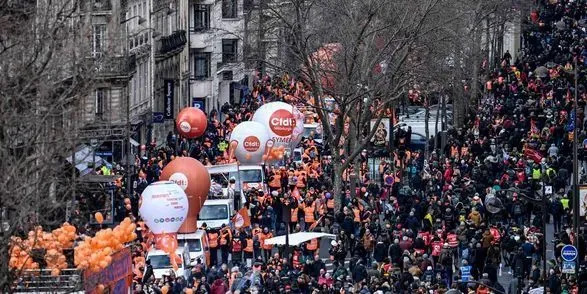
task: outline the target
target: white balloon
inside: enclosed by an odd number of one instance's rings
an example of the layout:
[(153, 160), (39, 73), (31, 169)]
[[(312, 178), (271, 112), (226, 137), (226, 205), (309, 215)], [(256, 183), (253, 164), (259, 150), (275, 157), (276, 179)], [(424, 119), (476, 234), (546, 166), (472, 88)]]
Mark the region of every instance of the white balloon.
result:
[(259, 164), (263, 163), (263, 156), (267, 150), (273, 146), (273, 141), (272, 141), (265, 125), (255, 121), (245, 121), (236, 126), (231, 133), (230, 137), (231, 147), (233, 142), (237, 144), (235, 150), (230, 151), (235, 153), (233, 154), (241, 164)]
[(142, 202), (139, 209), (141, 216), (149, 228), (154, 234), (171, 233), (176, 233), (187, 217), (189, 205), (188, 199), (182, 188), (173, 182), (169, 181), (160, 181), (151, 184), (142, 192)]
[(262, 105), (254, 114), (252, 120), (260, 123), (266, 126), (271, 138), (274, 142), (274, 147), (295, 148), (302, 138), (304, 130), (304, 115), (295, 106), (282, 102), (273, 102)]

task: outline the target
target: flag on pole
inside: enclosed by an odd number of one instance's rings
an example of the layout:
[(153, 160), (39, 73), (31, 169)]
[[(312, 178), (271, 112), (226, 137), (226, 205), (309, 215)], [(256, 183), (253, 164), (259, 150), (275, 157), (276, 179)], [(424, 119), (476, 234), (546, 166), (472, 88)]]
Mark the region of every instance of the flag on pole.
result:
[(243, 206), (236, 214), (232, 219), (232, 222), (235, 228), (247, 227), (251, 225), (250, 218), (247, 209)]
[(321, 216), (318, 220), (311, 225), (308, 230), (309, 232), (313, 232), (313, 231), (318, 225), (322, 220), (324, 216)]
[(536, 124), (536, 121), (532, 119), (531, 122), (531, 134), (534, 135), (539, 134), (540, 132)]
[(573, 132), (575, 128), (576, 116), (574, 109), (573, 109), (570, 114), (569, 120), (568, 122), (567, 129), (569, 132)]

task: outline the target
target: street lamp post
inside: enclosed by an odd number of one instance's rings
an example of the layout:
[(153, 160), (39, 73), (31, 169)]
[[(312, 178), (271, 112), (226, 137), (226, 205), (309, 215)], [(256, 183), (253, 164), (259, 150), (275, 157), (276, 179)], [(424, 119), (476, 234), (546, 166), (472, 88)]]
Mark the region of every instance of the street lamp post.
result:
[[(573, 123), (575, 127), (573, 131), (573, 190), (573, 216), (575, 233), (574, 244), (575, 246), (579, 246), (580, 220), (580, 198), (579, 193), (578, 172), (578, 135), (576, 121)], [(575, 120), (577, 116), (578, 102), (578, 65), (577, 61), (578, 57), (575, 57), (574, 62), (574, 103), (573, 110), (575, 114)], [(580, 258), (576, 258), (576, 265), (575, 270), (578, 271), (580, 266)]]

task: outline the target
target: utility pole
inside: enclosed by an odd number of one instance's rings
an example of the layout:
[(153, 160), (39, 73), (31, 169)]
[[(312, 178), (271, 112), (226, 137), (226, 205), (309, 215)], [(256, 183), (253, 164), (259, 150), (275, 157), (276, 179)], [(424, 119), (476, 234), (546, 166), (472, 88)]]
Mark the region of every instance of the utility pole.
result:
[[(575, 118), (573, 134), (573, 216), (575, 232), (574, 241), (574, 245), (578, 248), (580, 228), (581, 223), (580, 220), (580, 198), (579, 193), (578, 172), (578, 151), (577, 147), (578, 141), (578, 135), (576, 121), (578, 105), (578, 62), (577, 64), (578, 55), (574, 60), (574, 103), (573, 110), (575, 113)], [(578, 272), (580, 268), (580, 258), (576, 258), (576, 265), (575, 270)]]

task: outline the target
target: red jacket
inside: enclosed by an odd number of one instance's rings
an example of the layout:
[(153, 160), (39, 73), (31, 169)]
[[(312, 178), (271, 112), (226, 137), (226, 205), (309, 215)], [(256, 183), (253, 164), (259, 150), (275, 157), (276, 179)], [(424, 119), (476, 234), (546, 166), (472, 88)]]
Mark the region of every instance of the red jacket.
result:
[(224, 283), (222, 279), (218, 279), (216, 280), (215, 280), (211, 287), (211, 294), (225, 294), (229, 290), (227, 285)]

